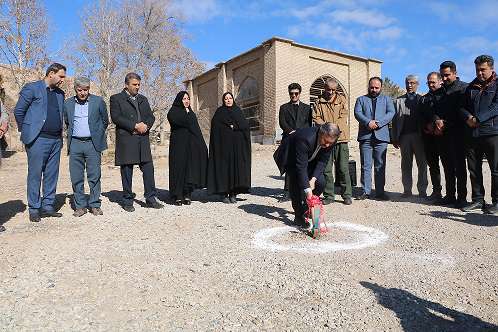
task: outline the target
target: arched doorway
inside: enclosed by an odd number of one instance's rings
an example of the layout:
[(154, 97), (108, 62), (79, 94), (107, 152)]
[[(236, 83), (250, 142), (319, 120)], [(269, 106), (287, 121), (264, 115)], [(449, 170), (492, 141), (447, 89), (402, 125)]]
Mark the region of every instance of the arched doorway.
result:
[(338, 91), (344, 94), (345, 96), (348, 101), (348, 97), (344, 87), (342, 85), (339, 80), (338, 80), (334, 77), (330, 75), (326, 74), (316, 79), (312, 84), (310, 90), (310, 104), (313, 108), (313, 104), (314, 105), (316, 100), (322, 95), (325, 89), (325, 85), (327, 80), (331, 78), (336, 80), (338, 83)]
[(250, 129), (253, 132), (259, 132), (261, 128), (260, 123), (261, 115), (260, 109), (259, 96), (258, 83), (256, 79), (248, 75), (243, 81), (240, 86), (237, 94), (234, 100), (243, 112), (247, 120), (249, 121)]

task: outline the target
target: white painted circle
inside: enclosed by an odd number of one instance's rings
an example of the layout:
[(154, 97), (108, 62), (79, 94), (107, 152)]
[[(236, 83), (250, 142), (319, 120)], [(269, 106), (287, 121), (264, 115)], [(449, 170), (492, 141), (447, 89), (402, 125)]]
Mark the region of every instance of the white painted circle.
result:
[(334, 242), (318, 240), (311, 242), (299, 242), (291, 244), (278, 244), (271, 239), (276, 236), (286, 234), (297, 229), (289, 226), (270, 228), (261, 230), (256, 233), (252, 243), (256, 248), (274, 251), (291, 251), (303, 253), (325, 253), (338, 251), (353, 250), (361, 249), (378, 245), (384, 242), (388, 239), (388, 235), (381, 231), (367, 226), (345, 222), (336, 222), (328, 225), (328, 230), (335, 228), (349, 230), (359, 234), (358, 239), (350, 242)]

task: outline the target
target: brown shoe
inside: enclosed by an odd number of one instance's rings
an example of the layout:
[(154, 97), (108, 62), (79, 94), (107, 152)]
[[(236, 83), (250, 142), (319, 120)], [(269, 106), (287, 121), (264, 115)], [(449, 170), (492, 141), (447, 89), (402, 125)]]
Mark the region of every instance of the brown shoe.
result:
[(76, 209), (73, 214), (74, 217), (80, 217), (87, 213), (87, 210), (84, 208), (78, 208), (80, 209)]
[(96, 216), (103, 215), (103, 211), (99, 208), (90, 208), (90, 212), (94, 215)]

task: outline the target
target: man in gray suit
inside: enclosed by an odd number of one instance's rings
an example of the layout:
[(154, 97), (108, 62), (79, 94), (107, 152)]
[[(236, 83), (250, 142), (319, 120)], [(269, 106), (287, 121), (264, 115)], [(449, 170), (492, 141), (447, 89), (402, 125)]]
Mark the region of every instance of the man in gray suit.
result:
[[(102, 215), (100, 195), (101, 191), (101, 153), (107, 148), (106, 135), (106, 131), (109, 121), (106, 106), (104, 101), (101, 97), (90, 94), (90, 80), (85, 77), (77, 77), (74, 82), (74, 87), (76, 95), (66, 100), (64, 104), (64, 120), (67, 127), (67, 144), (68, 148), (70, 177), (74, 194), (75, 211), (73, 215), (77, 217), (83, 216), (87, 211), (87, 206), (93, 215)], [(90, 191), (89, 199), (87, 201), (84, 191), (84, 178), (85, 168), (87, 175), (87, 179)]]
[(417, 189), (420, 197), (425, 198), (428, 184), (427, 175), (427, 167), (422, 136), (424, 121), (422, 110), (421, 95), (417, 94), (417, 89), (419, 85), (418, 77), (414, 75), (408, 75), (405, 80), (405, 84), (407, 93), (397, 98), (394, 102), (396, 113), (392, 122), (392, 142), (395, 148), (401, 149), (401, 160), (402, 182), (404, 190), (402, 197), (406, 198), (412, 196), (412, 186), (413, 182), (412, 178), (413, 156), (415, 155), (418, 171)]

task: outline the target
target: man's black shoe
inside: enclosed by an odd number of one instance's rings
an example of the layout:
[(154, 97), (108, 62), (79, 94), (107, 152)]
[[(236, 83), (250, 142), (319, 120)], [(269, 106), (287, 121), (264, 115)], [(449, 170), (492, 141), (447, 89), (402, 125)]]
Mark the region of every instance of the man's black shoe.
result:
[(490, 205), (485, 207), (484, 212), (484, 213), (494, 215), (498, 215), (498, 203), (494, 203), (496, 204)]
[(350, 205), (352, 204), (352, 200), (351, 197), (344, 197), (343, 199), (343, 203), (346, 205)]
[(0, 232), (4, 232), (6, 230), (4, 226), (0, 225)]
[(37, 223), (41, 221), (41, 218), (39, 214), (30, 214), (29, 217), (30, 222), (35, 222)]
[(146, 203), (146, 207), (148, 208), (159, 209), (163, 208), (163, 205), (155, 200), (150, 200), (152, 201), (147, 201)]
[(302, 216), (296, 216), (294, 220), (294, 224), (299, 227), (307, 227), (308, 225), (305, 220), (306, 219)]
[(127, 212), (134, 212), (135, 210), (134, 206), (132, 205), (124, 205), (122, 208)]
[(440, 192), (432, 192), (432, 194), (427, 198), (431, 201), (437, 201), (442, 199), (442, 196)]
[(62, 217), (63, 216), (62, 213), (57, 212), (53, 211), (42, 211), (41, 216), (43, 218), (51, 217), (58, 218)]
[(436, 202), (437, 205), (447, 206), (448, 205), (452, 205), (456, 203), (456, 199), (453, 197), (446, 196)]
[(403, 192), (401, 196), (403, 198), (408, 198), (412, 196), (412, 192)]
[(363, 200), (370, 199), (370, 195), (369, 195), (365, 193), (361, 194), (361, 195), (356, 197), (356, 200)]
[(390, 200), (389, 196), (385, 193), (383, 193), (378, 195), (377, 195), (374, 197), (378, 200), (384, 201), (388, 201)]
[(460, 209), (464, 212), (467, 212), (475, 210), (480, 210), (484, 209), (485, 205), (486, 204), (482, 201), (475, 201), (471, 202), (465, 206)]
[(278, 202), (281, 203), (290, 201), (290, 196), (288, 192), (286, 190), (283, 195), (279, 198)]
[(455, 204), (455, 208), (460, 209), (461, 209), (466, 206), (468, 205), (468, 201), (465, 199), (457, 199)]
[(323, 199), (322, 202), (323, 205), (327, 205), (332, 204), (335, 200), (329, 197), (327, 197)]

